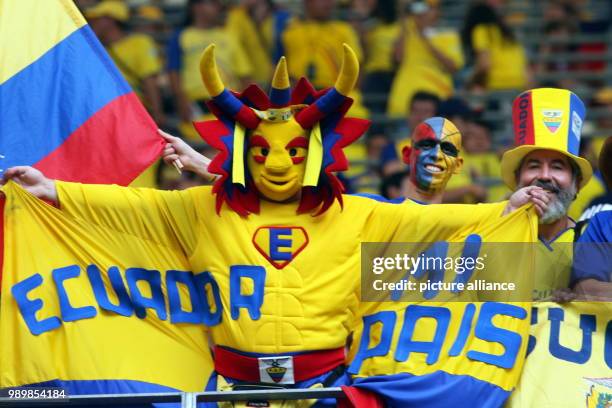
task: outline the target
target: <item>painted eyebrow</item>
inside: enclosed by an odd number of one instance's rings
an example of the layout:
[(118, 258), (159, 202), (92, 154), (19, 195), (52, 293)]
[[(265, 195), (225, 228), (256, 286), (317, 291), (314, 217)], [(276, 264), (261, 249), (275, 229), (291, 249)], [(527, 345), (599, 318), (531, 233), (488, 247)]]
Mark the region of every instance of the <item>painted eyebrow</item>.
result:
[(267, 140), (261, 136), (257, 135), (256, 135), (251, 138), (250, 143), (250, 147), (257, 147), (270, 148), (270, 146)]
[(307, 148), (308, 146), (308, 139), (302, 136), (298, 136), (291, 140), (286, 146), (286, 148), (292, 148), (296, 147)]

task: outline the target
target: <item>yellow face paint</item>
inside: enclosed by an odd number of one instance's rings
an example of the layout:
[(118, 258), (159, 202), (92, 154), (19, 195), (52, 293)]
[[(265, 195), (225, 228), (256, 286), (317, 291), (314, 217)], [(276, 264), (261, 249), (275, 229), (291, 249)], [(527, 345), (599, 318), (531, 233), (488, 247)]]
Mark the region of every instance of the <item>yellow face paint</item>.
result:
[[(442, 173), (433, 174), (431, 189), (436, 192), (443, 191), (453, 174), (458, 174), (462, 168), (463, 160), (461, 157), (455, 157), (444, 152), (441, 148), (438, 156), (437, 165), (443, 169)], [(441, 140), (441, 144), (447, 142), (456, 147), (459, 152), (461, 149), (461, 133), (454, 133), (449, 136), (443, 137)]]
[(255, 185), (260, 195), (269, 200), (280, 202), (297, 200), (303, 185), (308, 147), (308, 137), (306, 132), (292, 117), (289, 121), (275, 123), (263, 121), (248, 135), (248, 142), (247, 165)]

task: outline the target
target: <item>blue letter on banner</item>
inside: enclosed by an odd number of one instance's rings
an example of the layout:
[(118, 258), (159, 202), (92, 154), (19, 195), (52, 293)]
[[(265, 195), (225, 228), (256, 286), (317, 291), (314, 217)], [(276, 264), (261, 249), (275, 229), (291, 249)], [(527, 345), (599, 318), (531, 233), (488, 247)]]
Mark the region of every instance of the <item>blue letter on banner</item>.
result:
[(54, 316), (38, 321), (35, 316), (36, 312), (43, 307), (43, 301), (40, 299), (29, 300), (26, 295), (32, 290), (42, 284), (43, 280), (42, 276), (38, 273), (17, 283), (11, 288), (11, 292), (20, 310), (22, 316), (32, 335), (38, 335), (44, 332), (52, 330), (60, 326), (62, 321), (59, 318)]
[[(170, 270), (166, 272), (166, 284), (168, 295), (170, 318), (171, 323), (189, 323), (202, 324), (204, 319), (203, 314), (203, 310), (202, 299), (199, 295), (196, 287), (193, 274), (187, 271)], [(182, 309), (181, 300), (178, 286), (178, 282), (183, 284), (188, 288), (189, 298), (191, 301), (192, 311), (186, 311)]]
[[(377, 356), (383, 356), (388, 353), (390, 348), (396, 321), (396, 314), (392, 311), (383, 311), (363, 317), (363, 330), (358, 350), (348, 370), (350, 374), (358, 374), (364, 360)], [(371, 348), (368, 348), (370, 341), (372, 326), (376, 323), (381, 323), (382, 325), (380, 340), (378, 344)]]
[[(194, 276), (196, 286), (199, 290), (200, 295), (202, 299), (201, 301), (203, 305), (203, 323), (208, 326), (214, 326), (220, 323), (222, 318), (222, 312), (223, 308), (220, 296), (220, 291), (219, 286), (210, 272), (204, 272)], [(212, 311), (206, 292), (206, 285), (210, 285), (211, 291), (213, 298), (215, 312)]]
[[(141, 268), (128, 268), (126, 271), (126, 277), (132, 300), (137, 317), (144, 319), (146, 316), (146, 308), (150, 308), (155, 310), (160, 320), (166, 320), (167, 316), (165, 308), (165, 302), (161, 287), (161, 276), (158, 270), (149, 270)], [(137, 286), (137, 281), (146, 281), (150, 286), (152, 297), (148, 298), (143, 296)]]
[(596, 329), (596, 317), (593, 315), (580, 315), (580, 327), (582, 331), (582, 345), (579, 351), (572, 350), (560, 344), (560, 328), (564, 318), (564, 312), (562, 308), (549, 308), (548, 318), (551, 325), (551, 331), (549, 345), (549, 352), (554, 356), (560, 359), (572, 362), (578, 364), (583, 364), (587, 362), (591, 356), (592, 342), (592, 334)]
[[(261, 313), (260, 309), (263, 303), (265, 278), (265, 268), (260, 266), (242, 265), (234, 265), (230, 267), (230, 304), (231, 316), (233, 320), (237, 320), (239, 317), (240, 308), (246, 308), (252, 320), (257, 320), (261, 317)], [(243, 277), (252, 280), (253, 284), (253, 294), (249, 295), (243, 295), (241, 290)]]
[(88, 306), (76, 308), (72, 307), (68, 298), (64, 285), (64, 280), (75, 278), (80, 275), (80, 268), (77, 264), (59, 268), (52, 270), (52, 275), (56, 285), (60, 306), (63, 321), (73, 321), (95, 317), (98, 311), (92, 306)]
[(487, 302), (482, 305), (474, 333), (477, 338), (488, 342), (499, 343), (504, 347), (505, 351), (503, 355), (497, 355), (471, 350), (467, 352), (467, 357), (473, 360), (480, 361), (508, 369), (514, 366), (522, 341), (521, 335), (512, 331), (494, 326), (492, 322), (496, 315), (510, 316), (521, 320), (527, 318), (527, 313), (525, 309), (514, 305), (494, 302)]
[[(395, 357), (395, 361), (403, 361), (407, 360), (411, 352), (427, 353), (426, 362), (429, 366), (437, 361), (447, 333), (451, 314), (449, 309), (442, 307), (411, 305), (406, 308), (403, 325), (398, 342)], [(433, 341), (413, 341), (412, 338), (415, 331), (416, 324), (419, 319), (428, 317), (436, 320), (436, 330), (434, 336)]]
[(112, 287), (117, 297), (119, 304), (117, 305), (111, 303), (102, 278), (100, 270), (97, 265), (92, 264), (87, 267), (87, 273), (98, 304), (101, 309), (116, 313), (123, 316), (130, 317), (134, 311), (132, 303), (125, 286), (118, 267), (114, 266), (109, 267), (107, 274)]

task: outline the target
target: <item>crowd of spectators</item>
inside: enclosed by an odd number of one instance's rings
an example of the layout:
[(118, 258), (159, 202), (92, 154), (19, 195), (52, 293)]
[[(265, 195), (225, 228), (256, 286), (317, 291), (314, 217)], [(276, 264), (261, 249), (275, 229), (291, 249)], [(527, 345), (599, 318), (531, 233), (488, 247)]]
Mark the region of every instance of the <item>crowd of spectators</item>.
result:
[[(254, 82), (267, 89), (276, 59), (285, 54), (292, 80), (306, 75), (317, 88), (331, 87), (339, 71), (342, 43), (350, 44), (361, 61), (362, 77), (349, 115), (373, 119), (372, 127), (362, 142), (347, 149), (352, 168), (343, 177), (350, 192), (374, 192), (393, 198), (408, 170), (401, 160), (401, 149), (409, 142), (411, 130), (423, 120), (436, 115), (451, 119), (463, 135), (463, 172), (452, 178), (444, 198), (446, 202), (477, 202), (502, 200), (508, 192), (500, 179), (499, 157), (512, 143), (508, 104), (522, 90), (543, 85), (571, 89), (589, 103), (594, 119), (587, 123), (582, 151), (596, 169), (600, 142), (611, 133), (612, 88), (605, 88), (609, 47), (604, 36), (609, 34), (611, 6), (602, 0), (475, 0), (469, 1), (431, 0), (75, 0), (95, 32), (159, 126), (183, 137), (210, 157), (215, 153), (203, 144), (190, 123), (210, 117), (205, 101), (208, 97), (199, 77), (199, 59), (203, 48), (215, 42), (218, 67), (227, 86), (238, 90)], [(154, 166), (135, 183), (177, 189), (202, 182), (187, 175), (180, 178), (168, 168)], [(582, 191), (569, 215), (575, 218), (593, 197), (606, 192), (600, 177), (595, 177)]]

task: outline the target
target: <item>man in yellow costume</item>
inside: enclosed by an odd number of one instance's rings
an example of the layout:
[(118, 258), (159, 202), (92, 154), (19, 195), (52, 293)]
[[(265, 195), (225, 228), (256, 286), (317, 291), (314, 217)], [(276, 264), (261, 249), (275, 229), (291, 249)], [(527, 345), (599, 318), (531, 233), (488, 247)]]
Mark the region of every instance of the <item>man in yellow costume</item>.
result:
[[(209, 106), (218, 119), (195, 124), (196, 129), (209, 144), (219, 150), (207, 169), (220, 176), (212, 187), (198, 187), (182, 191), (162, 191), (70, 183), (48, 179), (31, 167), (15, 167), (5, 172), (5, 179), (14, 179), (36, 196), (59, 203), (63, 213), (128, 234), (170, 237), (184, 252), (200, 278), (195, 284), (201, 294), (191, 301), (201, 313), (203, 323), (209, 326), (215, 349), (215, 368), (220, 382), (277, 384), (301, 388), (347, 384), (350, 380), (343, 369), (347, 339), (357, 320), (360, 290), (360, 243), (367, 242), (442, 240), (460, 230), (478, 229), (501, 216), (507, 204), (427, 206), (409, 203), (399, 205), (377, 202), (368, 198), (342, 195), (342, 185), (333, 173), (347, 169), (347, 161), (341, 149), (360, 137), (368, 125), (368, 121), (343, 117), (352, 102), (347, 96), (355, 84), (358, 74), (358, 59), (348, 46), (344, 46), (343, 64), (334, 88), (317, 92), (306, 79), (301, 79), (291, 93), (285, 58), (278, 63), (269, 98), (258, 86), (251, 86), (241, 93), (234, 93), (225, 88), (217, 72), (213, 45), (205, 50), (200, 65), (203, 81), (212, 99)], [(529, 187), (530, 195), (523, 190), (516, 193), (506, 210), (525, 204), (538, 194), (539, 188)], [(215, 377), (209, 384), (209, 389), (216, 389)]]

